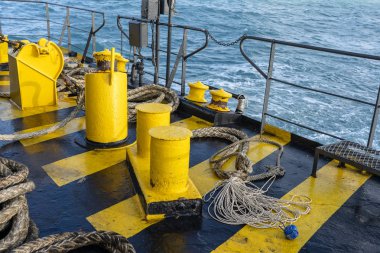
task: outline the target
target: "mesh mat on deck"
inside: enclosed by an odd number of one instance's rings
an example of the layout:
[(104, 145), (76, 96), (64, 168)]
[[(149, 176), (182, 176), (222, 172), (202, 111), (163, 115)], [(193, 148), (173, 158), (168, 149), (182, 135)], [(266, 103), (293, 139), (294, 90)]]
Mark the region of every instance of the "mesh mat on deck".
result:
[(319, 147), (319, 149), (332, 154), (336, 156), (344, 158), (363, 165), (371, 168), (380, 171), (380, 151), (370, 148), (364, 146), (350, 141), (342, 141), (337, 143), (323, 146)]

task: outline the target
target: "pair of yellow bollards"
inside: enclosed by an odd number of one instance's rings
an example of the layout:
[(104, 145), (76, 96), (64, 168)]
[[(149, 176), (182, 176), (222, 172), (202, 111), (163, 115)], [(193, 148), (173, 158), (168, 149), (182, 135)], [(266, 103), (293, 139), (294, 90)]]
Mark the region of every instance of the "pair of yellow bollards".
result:
[[(223, 112), (229, 112), (230, 110), (227, 105), (228, 104), (228, 100), (232, 97), (232, 94), (225, 91), (224, 92), (224, 88), (219, 90), (211, 90), (210, 93), (212, 97), (211, 102), (206, 106), (209, 108), (216, 111)], [(209, 86), (203, 84), (202, 82), (198, 81), (199, 82), (189, 83), (190, 90), (189, 93), (185, 98), (191, 101), (199, 103), (206, 103), (207, 101), (205, 98), (205, 93), (208, 89), (209, 91)]]

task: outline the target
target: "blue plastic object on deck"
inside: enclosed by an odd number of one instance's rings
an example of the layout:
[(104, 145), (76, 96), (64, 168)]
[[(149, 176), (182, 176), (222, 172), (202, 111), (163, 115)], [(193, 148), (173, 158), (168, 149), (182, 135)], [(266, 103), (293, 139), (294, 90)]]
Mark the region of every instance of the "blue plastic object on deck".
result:
[(284, 233), (287, 239), (292, 240), (293, 240), (298, 237), (299, 233), (297, 227), (294, 225), (290, 225), (286, 227), (285, 226)]

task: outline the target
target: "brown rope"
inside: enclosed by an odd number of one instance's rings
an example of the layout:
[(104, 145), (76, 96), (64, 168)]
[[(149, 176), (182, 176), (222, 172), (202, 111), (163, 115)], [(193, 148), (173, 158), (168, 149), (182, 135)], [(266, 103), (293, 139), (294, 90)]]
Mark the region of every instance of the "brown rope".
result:
[(113, 232), (97, 231), (87, 233), (83, 232), (65, 233), (38, 239), (38, 230), (34, 223), (29, 219), (29, 210), (25, 194), (32, 191), (35, 188), (34, 183), (27, 180), (29, 172), (28, 168), (24, 165), (15, 161), (0, 157), (0, 234), (5, 236), (0, 241), (0, 252), (14, 252), (21, 253), (44, 252), (66, 252), (86, 246), (95, 245), (105, 249), (109, 252), (122, 253), (136, 253), (133, 247), (125, 237)]
[[(209, 138), (209, 137), (225, 139), (233, 143), (214, 154), (209, 160), (211, 167), (218, 177), (222, 179), (228, 179), (232, 177), (238, 177), (246, 181), (254, 181), (266, 179), (274, 176), (283, 176), (285, 172), (285, 169), (281, 167), (280, 162), (283, 151), (283, 146), (273, 141), (262, 138), (258, 139), (249, 138), (244, 132), (233, 128), (225, 127), (209, 127), (198, 129), (193, 131), (193, 138)], [(250, 175), (253, 170), (253, 163), (247, 155), (249, 148), (249, 144), (252, 142), (258, 142), (265, 143), (277, 146), (279, 149), (275, 165), (266, 166), (267, 170), (266, 172), (254, 175)], [(227, 171), (223, 170), (223, 165), (233, 157), (236, 157), (235, 167), (236, 171)]]

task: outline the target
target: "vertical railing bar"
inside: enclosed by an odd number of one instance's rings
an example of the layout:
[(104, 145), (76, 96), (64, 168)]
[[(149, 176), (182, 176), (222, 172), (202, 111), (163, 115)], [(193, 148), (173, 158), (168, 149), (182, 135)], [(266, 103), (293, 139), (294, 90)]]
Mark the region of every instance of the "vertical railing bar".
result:
[(51, 38), (49, 37), (51, 37), (50, 24), (49, 8), (49, 4), (47, 2), (45, 5), (46, 16), (47, 26), (47, 35), (49, 42)]
[(67, 23), (67, 31), (68, 47), (68, 51), (71, 52), (71, 36), (70, 21), (70, 8), (68, 7), (66, 7)]
[(182, 65), (181, 82), (181, 96), (184, 96), (185, 94), (186, 74), (187, 64), (187, 61), (185, 57), (186, 56), (187, 48), (187, 36), (188, 30), (186, 29), (184, 29), (183, 40), (183, 44), (182, 61)]
[(156, 45), (155, 52), (155, 58), (156, 56), (155, 63), (155, 69), (154, 78), (154, 82), (157, 86), (159, 83), (159, 72), (160, 56), (159, 58), (160, 52), (160, 24), (159, 26), (160, 18), (160, 2), (162, 1), (158, 1), (158, 9), (156, 21), (156, 36), (155, 47)]
[(268, 71), (266, 81), (265, 93), (263, 105), (262, 116), (261, 123), (260, 134), (263, 134), (265, 129), (266, 120), (266, 116), (268, 109), (269, 100), (270, 94), (270, 89), (271, 81), (273, 70), (273, 66), (275, 54), (275, 49), (276, 45), (273, 41), (271, 44), (271, 46), (270, 55), (268, 67)]
[(121, 55), (123, 55), (123, 35), (121, 31), (120, 33), (120, 47)]
[(60, 46), (62, 46), (62, 43), (65, 32), (67, 26), (68, 18), (67, 13), (66, 11), (65, 23), (64, 21), (62, 29), (58, 44)]
[(378, 90), (376, 104), (375, 106), (373, 115), (371, 125), (369, 136), (367, 144), (367, 147), (372, 147), (374, 139), (376, 132), (376, 128), (378, 123), (380, 110), (380, 84)]
[(169, 9), (168, 20), (168, 25), (167, 44), (167, 52), (166, 71), (166, 86), (170, 85), (169, 84), (169, 82), (171, 63), (171, 53), (172, 35), (172, 4), (173, 0), (168, 0)]
[[(92, 38), (93, 39), (92, 50), (93, 53), (96, 52), (96, 33), (93, 33)], [(95, 14), (96, 13), (92, 12), (92, 31), (95, 31)]]

